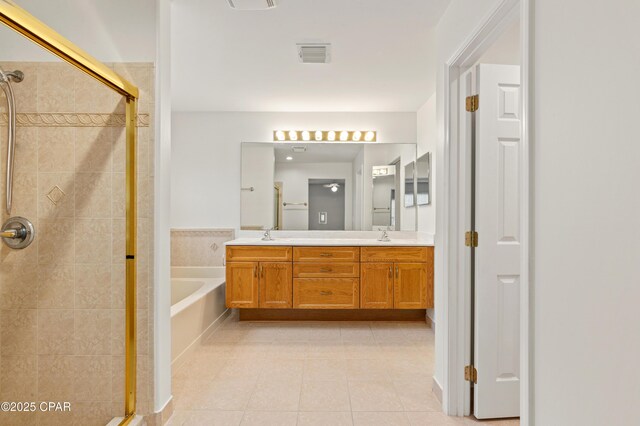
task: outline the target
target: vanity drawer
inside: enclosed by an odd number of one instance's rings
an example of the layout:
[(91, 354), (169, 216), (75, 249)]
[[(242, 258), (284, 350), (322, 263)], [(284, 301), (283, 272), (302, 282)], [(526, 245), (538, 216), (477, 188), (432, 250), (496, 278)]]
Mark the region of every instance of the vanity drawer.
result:
[(359, 277), (359, 263), (294, 263), (293, 272), (295, 278), (309, 278), (332, 277)]
[(295, 278), (293, 288), (293, 308), (306, 309), (355, 309), (359, 308), (359, 278)]
[(321, 262), (325, 263), (342, 262), (358, 262), (360, 254), (360, 247), (293, 247), (293, 258), (295, 262)]
[(418, 263), (433, 262), (433, 247), (362, 247), (361, 252), (361, 262), (411, 262)]
[(226, 246), (226, 261), (229, 262), (254, 261), (273, 261), (284, 262), (292, 260), (292, 247), (288, 246)]

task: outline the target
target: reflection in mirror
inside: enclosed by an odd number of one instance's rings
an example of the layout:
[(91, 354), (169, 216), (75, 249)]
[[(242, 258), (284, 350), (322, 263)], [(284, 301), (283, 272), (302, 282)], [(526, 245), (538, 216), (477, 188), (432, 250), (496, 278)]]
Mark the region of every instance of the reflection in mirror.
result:
[(396, 166), (372, 166), (372, 173), (373, 186), (372, 195), (372, 221), (373, 229), (388, 230), (395, 230), (396, 226)]
[[(241, 216), (241, 230), (277, 229), (282, 230), (414, 230), (416, 209), (405, 209), (403, 203), (405, 188), (401, 183), (404, 175), (404, 166), (416, 160), (416, 144), (278, 142), (274, 143), (242, 143)], [(380, 205), (374, 197), (383, 186), (389, 186)], [(375, 176), (384, 168), (390, 181), (385, 184), (383, 176)], [(374, 176), (383, 178), (374, 183)], [(374, 210), (374, 207), (387, 210)]]
[(404, 204), (405, 207), (415, 207), (415, 184), (414, 161), (405, 166), (404, 189), (405, 189)]
[(431, 184), (430, 180), (431, 178), (431, 153), (427, 152), (418, 159), (416, 163), (417, 175), (417, 205), (429, 205), (431, 202), (430, 192)]

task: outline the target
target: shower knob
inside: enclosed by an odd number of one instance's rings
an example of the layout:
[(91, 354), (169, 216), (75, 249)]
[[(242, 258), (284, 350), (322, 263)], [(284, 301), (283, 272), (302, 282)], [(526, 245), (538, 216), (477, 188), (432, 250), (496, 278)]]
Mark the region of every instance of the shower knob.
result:
[(28, 219), (21, 217), (14, 217), (7, 220), (0, 231), (0, 237), (7, 246), (13, 249), (23, 249), (29, 246), (33, 241), (35, 237), (35, 230), (33, 224)]

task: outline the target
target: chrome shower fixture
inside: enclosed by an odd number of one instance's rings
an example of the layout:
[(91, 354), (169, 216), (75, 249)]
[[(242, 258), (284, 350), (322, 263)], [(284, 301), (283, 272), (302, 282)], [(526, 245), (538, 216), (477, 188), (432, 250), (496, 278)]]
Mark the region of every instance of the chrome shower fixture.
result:
[(13, 176), (15, 153), (15, 141), (16, 115), (15, 100), (11, 84), (13, 82), (18, 83), (24, 80), (24, 73), (18, 70), (6, 72), (0, 69), (0, 85), (5, 94), (7, 102), (8, 122), (8, 139), (6, 169), (6, 211), (9, 216), (11, 214), (12, 202)]

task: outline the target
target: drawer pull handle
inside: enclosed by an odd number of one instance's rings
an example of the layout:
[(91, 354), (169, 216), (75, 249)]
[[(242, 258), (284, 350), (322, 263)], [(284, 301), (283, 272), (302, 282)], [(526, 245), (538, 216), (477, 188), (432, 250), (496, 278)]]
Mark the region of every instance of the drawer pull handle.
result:
[(320, 295), (327, 296), (334, 294), (330, 291), (320, 291)]
[(320, 268), (320, 272), (326, 273), (331, 272), (332, 272), (332, 269), (330, 268)]
[(320, 253), (320, 256), (323, 257), (332, 257), (332, 253)]

